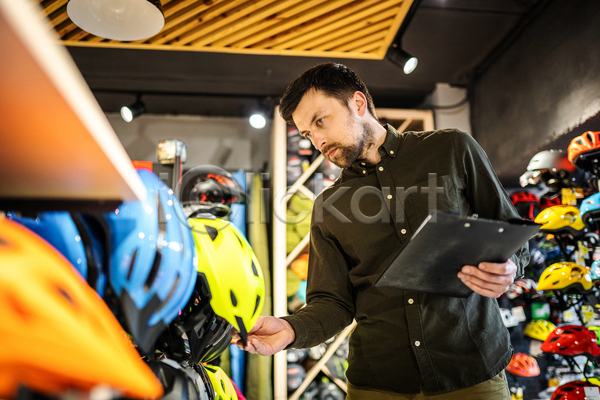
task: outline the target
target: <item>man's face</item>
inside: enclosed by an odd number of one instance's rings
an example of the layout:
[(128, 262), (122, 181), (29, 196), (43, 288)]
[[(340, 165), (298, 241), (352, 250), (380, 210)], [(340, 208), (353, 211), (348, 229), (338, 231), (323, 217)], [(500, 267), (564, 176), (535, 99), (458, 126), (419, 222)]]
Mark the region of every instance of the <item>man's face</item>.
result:
[(296, 126), (302, 136), (309, 138), (313, 144), (326, 158), (341, 168), (349, 167), (354, 161), (365, 156), (364, 152), (374, 140), (371, 128), (361, 120), (352, 99), (349, 103), (350, 107), (345, 106), (337, 99), (325, 95), (321, 92), (311, 89), (302, 98), (292, 116)]

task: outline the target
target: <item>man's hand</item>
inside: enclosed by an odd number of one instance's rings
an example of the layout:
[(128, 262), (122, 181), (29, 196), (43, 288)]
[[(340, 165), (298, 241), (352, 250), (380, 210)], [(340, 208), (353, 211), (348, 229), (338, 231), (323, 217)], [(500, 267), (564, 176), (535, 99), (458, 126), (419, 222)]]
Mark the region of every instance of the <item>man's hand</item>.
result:
[[(239, 348), (254, 354), (258, 354), (264, 356), (270, 356), (282, 350), (295, 340), (295, 332), (289, 323), (283, 319), (270, 316), (260, 317), (255, 325), (249, 332), (247, 342), (247, 346), (244, 347), (242, 341), (238, 340), (237, 344)], [(232, 335), (234, 339), (239, 339), (239, 335), (232, 329)]]
[(516, 265), (510, 260), (504, 263), (495, 263), (483, 262), (478, 265), (478, 267), (466, 265), (462, 268), (461, 272), (458, 273), (458, 277), (470, 288), (477, 293), (483, 296), (497, 298), (507, 291), (514, 280), (517, 269)]

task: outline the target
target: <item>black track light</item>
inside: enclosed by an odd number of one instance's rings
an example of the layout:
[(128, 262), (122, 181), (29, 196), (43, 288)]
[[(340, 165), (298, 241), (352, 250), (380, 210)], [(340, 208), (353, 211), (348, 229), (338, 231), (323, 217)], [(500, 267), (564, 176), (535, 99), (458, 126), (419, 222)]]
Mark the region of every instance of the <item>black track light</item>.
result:
[(137, 117), (142, 114), (146, 112), (145, 104), (141, 100), (141, 96), (139, 96), (136, 101), (136, 102), (128, 106), (121, 107), (120, 113), (124, 121), (130, 122)]
[(417, 66), (418, 62), (418, 59), (399, 47), (395, 44), (393, 44), (387, 54), (387, 58), (391, 61), (398, 66), (402, 68), (405, 74), (409, 74), (413, 72)]

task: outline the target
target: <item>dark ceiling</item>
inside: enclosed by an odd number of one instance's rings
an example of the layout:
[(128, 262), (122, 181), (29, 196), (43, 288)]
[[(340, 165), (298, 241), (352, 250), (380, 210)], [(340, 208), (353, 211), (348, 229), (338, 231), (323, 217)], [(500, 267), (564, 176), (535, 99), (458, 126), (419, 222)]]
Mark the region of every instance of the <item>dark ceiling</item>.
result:
[(275, 105), (288, 84), (305, 70), (321, 62), (332, 61), (344, 63), (357, 72), (368, 85), (377, 107), (394, 108), (418, 108), (438, 81), (466, 87), (517, 36), (523, 27), (545, 8), (546, 0), (416, 0), (418, 4), (412, 18), (403, 25), (402, 47), (419, 58), (419, 65), (411, 75), (405, 75), (400, 68), (388, 60), (331, 59), (289, 56), (243, 55), (220, 53), (76, 47), (68, 47), (69, 51), (104, 111), (117, 112), (121, 106), (135, 101), (140, 93), (149, 113), (221, 116), (244, 116), (262, 102), (269, 106)]

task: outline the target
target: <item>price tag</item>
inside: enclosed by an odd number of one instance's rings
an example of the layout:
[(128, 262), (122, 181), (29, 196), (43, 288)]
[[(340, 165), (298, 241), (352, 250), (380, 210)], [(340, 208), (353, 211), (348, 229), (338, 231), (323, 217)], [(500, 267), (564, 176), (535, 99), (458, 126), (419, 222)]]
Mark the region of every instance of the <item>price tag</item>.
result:
[(584, 387), (584, 392), (587, 400), (600, 400), (600, 391), (598, 387)]
[(535, 357), (536, 357), (543, 354), (543, 352), (541, 349), (543, 342), (538, 340), (532, 339), (530, 343), (530, 349), (529, 354)]
[(566, 205), (575, 206), (577, 205), (577, 197), (575, 192), (571, 189), (567, 188), (563, 188), (561, 191), (561, 201), (562, 205)]
[(593, 320), (594, 318), (594, 311), (592, 306), (588, 305), (582, 305), (581, 308), (582, 313), (584, 321), (583, 320), (584, 324), (585, 324)]
[(579, 321), (575, 313), (570, 309), (563, 312), (563, 320), (570, 323)]
[[(583, 258), (588, 259), (590, 258), (589, 253), (589, 249), (587, 246), (586, 247), (582, 241), (578, 241), (578, 249), (582, 254)], [(585, 265), (584, 263), (583, 265)]]
[[(526, 321), (526, 315), (525, 315), (523, 307), (519, 306), (511, 309), (511, 312), (517, 321), (520, 322)], [(593, 313), (592, 311), (592, 315), (593, 317)]]
[(532, 310), (532, 318), (535, 319), (548, 319), (550, 315), (550, 305), (546, 303), (537, 303), (537, 302), (531, 304)]

